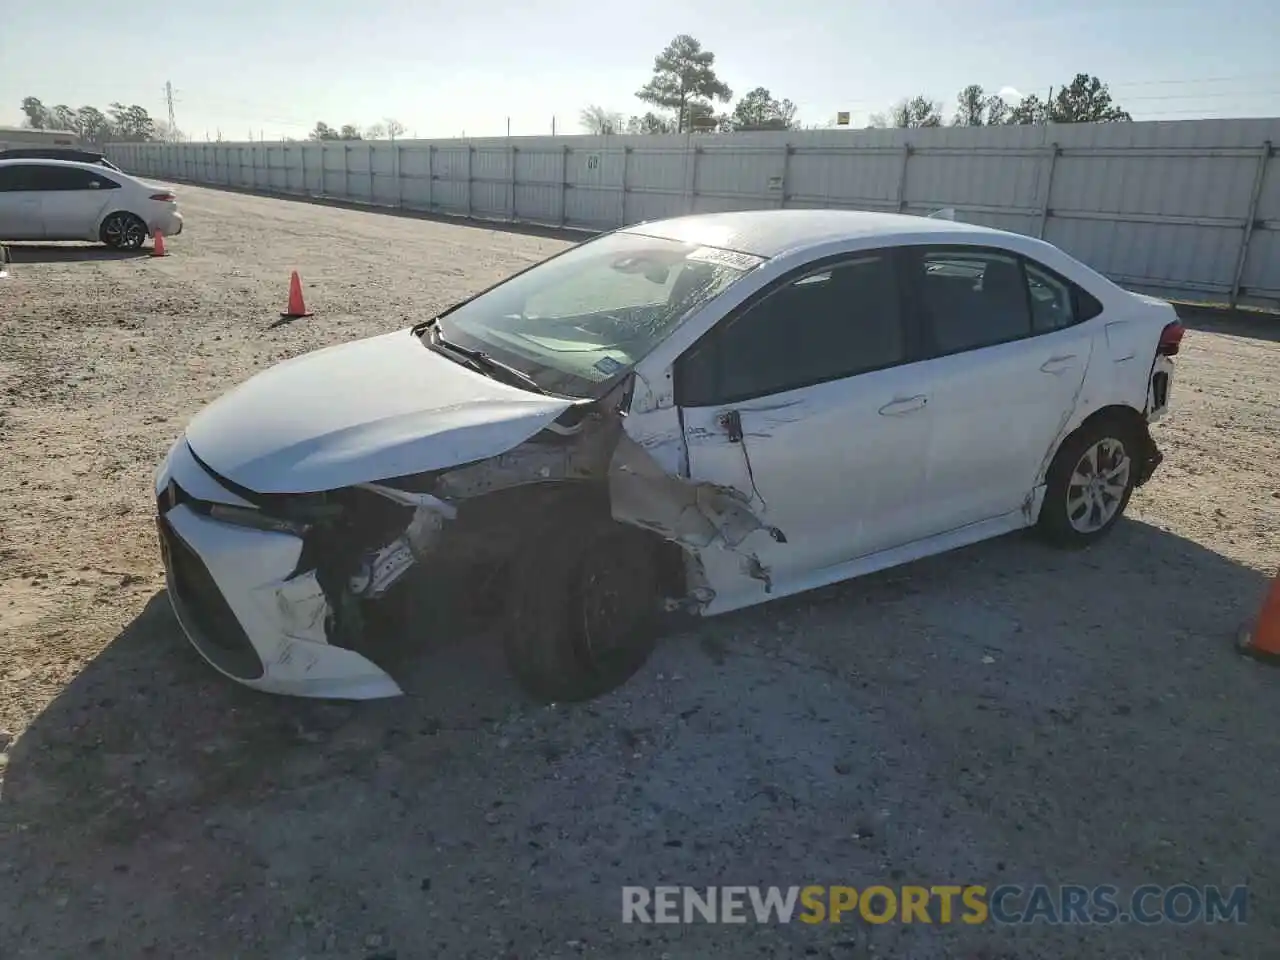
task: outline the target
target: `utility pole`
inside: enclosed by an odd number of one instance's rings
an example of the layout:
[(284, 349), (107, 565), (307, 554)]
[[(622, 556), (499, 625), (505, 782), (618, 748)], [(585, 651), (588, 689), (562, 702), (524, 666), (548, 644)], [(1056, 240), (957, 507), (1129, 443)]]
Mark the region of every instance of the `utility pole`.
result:
[(176, 138), (177, 132), (172, 83), (166, 80), (165, 89), (165, 94), (168, 116), (168, 122), (170, 130), (170, 135)]
[(551, 135), (554, 137), (556, 134), (556, 118), (553, 114), (551, 121)]

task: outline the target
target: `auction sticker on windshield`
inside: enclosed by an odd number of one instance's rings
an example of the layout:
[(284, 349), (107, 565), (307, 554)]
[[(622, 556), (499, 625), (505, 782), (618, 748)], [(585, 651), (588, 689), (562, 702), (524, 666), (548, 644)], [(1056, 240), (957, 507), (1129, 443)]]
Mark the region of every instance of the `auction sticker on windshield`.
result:
[(703, 247), (695, 250), (686, 257), (687, 261), (701, 262), (728, 267), (739, 270), (746, 271), (753, 269), (763, 263), (763, 258), (749, 254), (712, 247)]

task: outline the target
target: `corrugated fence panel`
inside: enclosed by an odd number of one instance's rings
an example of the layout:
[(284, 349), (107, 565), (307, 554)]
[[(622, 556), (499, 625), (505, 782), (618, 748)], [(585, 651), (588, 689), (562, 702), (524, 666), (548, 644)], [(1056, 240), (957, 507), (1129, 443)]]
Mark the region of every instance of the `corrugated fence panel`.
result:
[[(1258, 200), (1254, 214), (1254, 226), (1246, 260), (1243, 265), (1241, 285), (1248, 290), (1256, 291), (1258, 296), (1280, 300), (1280, 248), (1280, 160), (1272, 159), (1264, 168), (1264, 174), (1258, 185)], [(1280, 150), (1280, 137), (1273, 140), (1272, 151)]]
[(835, 207), (923, 214), (954, 206), (957, 219), (1046, 238), (1100, 271), (1129, 286), (1169, 296), (1280, 304), (1280, 118), (1146, 123), (872, 130), (832, 130), (706, 135), (534, 137), (392, 142), (113, 144), (106, 151), (122, 167), (144, 176), (403, 207), (462, 216), (565, 225), (593, 230), (694, 212), (781, 207)]
[(430, 208), (446, 213), (472, 214), (468, 179), (470, 175), (472, 150), (465, 146), (435, 148), (431, 184), (432, 192)]
[(825, 148), (808, 148), (798, 146), (789, 161), (786, 181), (787, 205), (799, 207), (835, 206), (897, 211), (900, 184), (905, 164), (904, 148), (875, 149), (865, 152)]
[(514, 219), (539, 223), (558, 223), (561, 215), (560, 200), (564, 178), (563, 166), (567, 155), (563, 149), (521, 149), (515, 155), (515, 180)]
[(572, 145), (566, 159), (565, 224), (590, 229), (610, 229), (620, 224), (622, 208), (619, 196), (622, 187), (624, 167), (629, 163), (630, 157), (622, 146), (614, 146), (610, 144), (599, 149), (583, 148)]

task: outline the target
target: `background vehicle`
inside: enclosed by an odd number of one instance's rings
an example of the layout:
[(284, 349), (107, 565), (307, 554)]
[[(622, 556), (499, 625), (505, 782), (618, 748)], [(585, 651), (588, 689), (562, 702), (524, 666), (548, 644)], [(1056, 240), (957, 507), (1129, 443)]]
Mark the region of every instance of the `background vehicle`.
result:
[[(1055, 544), (1083, 547), (1104, 537), (1161, 460), (1147, 426), (1165, 412), (1182, 329), (1168, 303), (1127, 293), (1047, 242), (939, 219), (825, 210), (783, 210), (704, 215), (640, 224), (580, 244), (412, 328), (300, 356), (254, 376), (195, 417), (158, 471), (155, 486), (171, 601), (189, 638), (217, 669), (252, 687), (281, 693), (362, 698), (400, 693), (365, 626), (398, 589), (419, 600), (434, 583), (448, 593), (495, 582), (506, 605), (508, 662), (529, 691), (549, 701), (590, 698), (626, 680), (648, 657), (660, 607), (712, 616), (1036, 525)], [(425, 628), (411, 623), (393, 636), (419, 637)]]
[(173, 191), (96, 164), (56, 160), (0, 160), (0, 240), (27, 241), (99, 241), (120, 249), (136, 249), (158, 229), (173, 237), (182, 232), (183, 222)]
[(45, 146), (41, 147), (17, 147), (0, 150), (0, 160), (37, 159), (52, 159), (94, 164), (119, 172), (124, 172), (102, 154), (93, 151), (70, 147)]

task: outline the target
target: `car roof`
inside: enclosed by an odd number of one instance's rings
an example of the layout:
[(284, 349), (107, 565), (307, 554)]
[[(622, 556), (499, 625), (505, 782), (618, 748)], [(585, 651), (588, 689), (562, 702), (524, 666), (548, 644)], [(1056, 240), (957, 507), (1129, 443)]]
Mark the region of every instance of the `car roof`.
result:
[(700, 244), (769, 258), (818, 246), (834, 240), (875, 237), (890, 240), (928, 235), (929, 240), (944, 241), (949, 237), (973, 242), (974, 234), (989, 236), (992, 240), (1008, 238), (1007, 232), (976, 225), (912, 215), (846, 210), (814, 209), (766, 210), (700, 214), (635, 224), (619, 231)]
[[(63, 166), (90, 170), (96, 173), (101, 173), (103, 169), (101, 165), (92, 161), (69, 160), (41, 157), (14, 157), (10, 158), (0, 157), (0, 166), (29, 165), (33, 164)], [(112, 175), (132, 177), (123, 171), (111, 170)]]
[(69, 153), (89, 156), (102, 157), (106, 156), (100, 151), (78, 147), (55, 145), (31, 145), (27, 146), (15, 146), (0, 148), (0, 155), (15, 153), (33, 154), (40, 153)]

